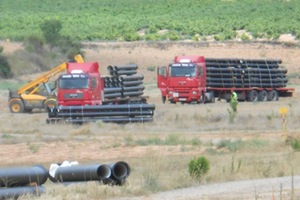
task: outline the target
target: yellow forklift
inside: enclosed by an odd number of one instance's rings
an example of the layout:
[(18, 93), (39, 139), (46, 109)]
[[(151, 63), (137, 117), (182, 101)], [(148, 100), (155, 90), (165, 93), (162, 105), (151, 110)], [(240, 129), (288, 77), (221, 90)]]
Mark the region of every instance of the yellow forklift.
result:
[[(62, 64), (54, 68), (43, 75), (35, 79), (24, 85), (16, 91), (9, 90), (9, 96), (8, 105), (11, 113), (26, 113), (32, 112), (32, 110), (36, 108), (39, 109), (44, 109), (46, 112), (48, 107), (53, 107), (57, 105), (56, 96), (54, 91), (55, 87), (51, 88), (49, 82), (48, 84), (49, 79), (55, 76), (59, 73), (65, 71), (67, 64), (63, 62)], [(75, 62), (79, 63), (83, 63), (84, 61), (81, 55), (79, 54), (74, 57)]]

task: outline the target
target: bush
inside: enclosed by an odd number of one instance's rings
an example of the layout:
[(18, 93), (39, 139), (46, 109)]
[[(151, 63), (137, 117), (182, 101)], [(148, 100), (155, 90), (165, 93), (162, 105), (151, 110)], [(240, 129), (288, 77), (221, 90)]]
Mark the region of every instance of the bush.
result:
[(59, 44), (60, 42), (61, 37), (60, 32), (62, 28), (62, 24), (61, 21), (51, 19), (53, 20), (47, 20), (40, 24), (40, 28), (47, 44), (50, 44), (51, 48)]
[(292, 150), (293, 149), (296, 151), (300, 151), (300, 141), (297, 139), (292, 139), (290, 143), (291, 143)]
[(202, 156), (202, 157), (192, 159), (189, 163), (188, 166), (189, 173), (192, 178), (198, 181), (200, 181), (203, 176), (204, 175), (209, 171), (210, 167), (210, 165), (208, 159)]
[(1, 54), (3, 51), (3, 47), (0, 47), (0, 77), (3, 78), (10, 78), (12, 77), (11, 68), (6, 57), (1, 55)]

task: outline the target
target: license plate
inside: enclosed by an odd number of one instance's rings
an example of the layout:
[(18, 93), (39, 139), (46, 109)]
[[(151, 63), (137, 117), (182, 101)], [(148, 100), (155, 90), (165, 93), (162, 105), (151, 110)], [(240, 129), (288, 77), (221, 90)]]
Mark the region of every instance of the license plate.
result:
[(179, 93), (175, 92), (173, 93), (173, 97), (179, 97)]
[(179, 101), (186, 101), (186, 98), (179, 98)]

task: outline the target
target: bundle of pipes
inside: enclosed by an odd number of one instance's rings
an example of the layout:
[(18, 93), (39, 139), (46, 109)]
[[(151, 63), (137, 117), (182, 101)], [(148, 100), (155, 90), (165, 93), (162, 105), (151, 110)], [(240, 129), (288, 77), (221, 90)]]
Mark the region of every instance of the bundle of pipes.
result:
[(54, 176), (49, 179), (53, 182), (58, 182), (67, 184), (72, 183), (78, 182), (95, 181), (99, 181), (104, 184), (117, 185), (123, 185), (126, 181), (127, 177), (130, 175), (131, 169), (127, 162), (121, 161), (117, 161), (119, 162), (108, 164), (93, 164), (81, 165), (77, 165), (58, 167), (54, 173)]
[(55, 123), (59, 121), (63, 120), (68, 123), (80, 123), (96, 121), (111, 122), (121, 123), (134, 122), (146, 122), (153, 121), (153, 116), (155, 108), (155, 104), (115, 104), (113, 105), (89, 106), (63, 106), (53, 108), (48, 112), (48, 116), (47, 123)]
[(136, 69), (137, 71), (138, 66), (134, 64), (129, 64), (131, 65), (119, 66), (114, 66), (116, 67), (108, 66), (107, 68), (111, 76), (111, 77), (105, 76), (107, 77), (103, 77), (104, 81), (104, 99), (108, 99), (107, 100), (116, 98), (133, 97), (138, 97), (143, 95), (145, 87), (144, 88), (143, 82), (144, 76), (140, 74), (136, 74)]
[(0, 169), (0, 199), (16, 198), (22, 195), (26, 194), (30, 194), (39, 195), (44, 192), (44, 188), (41, 185), (47, 181), (48, 175), (48, 171), (44, 167), (40, 165), (29, 167), (16, 167), (4, 168)]
[(207, 73), (206, 71), (207, 83), (207, 87), (214, 87), (229, 88), (234, 87), (238, 88), (251, 87), (274, 88), (282, 87), (286, 87), (287, 80), (286, 76), (287, 70), (279, 65), (283, 62), (280, 60), (264, 59), (231, 59), (207, 58), (206, 61)]
[(127, 64), (129, 65), (119, 66), (108, 66), (107, 68), (111, 76), (130, 75), (132, 75), (137, 73), (137, 71), (136, 71), (138, 67), (136, 64)]

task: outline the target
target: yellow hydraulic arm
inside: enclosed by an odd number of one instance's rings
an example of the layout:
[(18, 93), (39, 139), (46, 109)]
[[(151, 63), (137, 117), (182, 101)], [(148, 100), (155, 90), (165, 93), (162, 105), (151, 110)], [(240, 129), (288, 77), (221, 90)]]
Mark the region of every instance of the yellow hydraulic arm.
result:
[[(30, 89), (33, 90), (28, 94), (34, 94), (38, 88), (39, 87), (34, 88), (41, 83), (45, 83), (49, 81), (48, 80), (52, 77), (65, 70), (66, 70), (67, 63), (62, 63), (62, 64), (56, 67), (49, 71), (45, 74), (26, 84), (20, 88), (18, 89), (17, 93), (20, 95)], [(84, 61), (81, 55), (79, 54), (74, 57), (74, 58), (77, 63), (84, 63)]]

